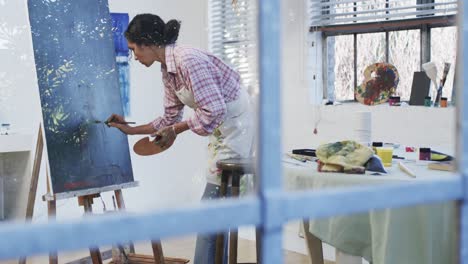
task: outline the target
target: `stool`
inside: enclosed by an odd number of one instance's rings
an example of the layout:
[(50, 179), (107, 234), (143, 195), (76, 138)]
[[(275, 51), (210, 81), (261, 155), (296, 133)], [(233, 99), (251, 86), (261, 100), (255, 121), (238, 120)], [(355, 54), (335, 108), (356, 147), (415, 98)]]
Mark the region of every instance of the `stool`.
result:
[[(233, 197), (239, 197), (240, 181), (241, 177), (245, 174), (254, 174), (255, 170), (254, 167), (254, 163), (252, 159), (232, 158), (234, 159), (228, 159), (217, 161), (217, 168), (221, 170), (221, 176), (220, 197), (226, 197), (229, 179), (231, 176), (232, 186), (231, 192)], [(229, 230), (229, 264), (237, 264), (238, 233), (236, 228)], [(224, 256), (224, 233), (217, 234), (215, 253), (215, 264), (221, 264)], [(259, 232), (256, 232), (256, 241), (257, 263), (259, 263), (259, 255), (260, 243)]]

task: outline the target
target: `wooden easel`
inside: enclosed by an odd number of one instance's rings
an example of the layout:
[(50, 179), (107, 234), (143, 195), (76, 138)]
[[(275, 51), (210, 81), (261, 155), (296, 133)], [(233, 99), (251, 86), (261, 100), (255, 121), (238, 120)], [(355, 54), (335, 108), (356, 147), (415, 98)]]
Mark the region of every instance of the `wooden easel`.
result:
[[(162, 247), (160, 241), (152, 241), (153, 256), (135, 254), (134, 244), (130, 242), (130, 253), (125, 263), (132, 264), (148, 263), (161, 264), (180, 264), (190, 262), (186, 259), (178, 258), (164, 257)], [(28, 198), (28, 202), (26, 212), (26, 219), (32, 219), (34, 208), (35, 199), (36, 195), (44, 144), (41, 123), (39, 126), (38, 135), (34, 159), (31, 181)], [(49, 219), (56, 218), (56, 197), (51, 192), (48, 171), (46, 167), (47, 190), (47, 194), (42, 196), (43, 201), (47, 201), (48, 215)], [(100, 197), (100, 192), (97, 191), (93, 193), (87, 193), (81, 196), (77, 196), (79, 205), (84, 207), (85, 214), (90, 215), (92, 214), (92, 206), (94, 198)], [(93, 264), (102, 264), (102, 259), (100, 251), (98, 247), (90, 247), (90, 253), (91, 259)], [(114, 192), (118, 209), (121, 211), (125, 211), (125, 205), (122, 193), (122, 189), (116, 189)], [(58, 259), (57, 252), (49, 252), (49, 264), (58, 264)], [(18, 264), (26, 264), (26, 258), (21, 258)], [(124, 264), (112, 261), (111, 263), (118, 264)]]

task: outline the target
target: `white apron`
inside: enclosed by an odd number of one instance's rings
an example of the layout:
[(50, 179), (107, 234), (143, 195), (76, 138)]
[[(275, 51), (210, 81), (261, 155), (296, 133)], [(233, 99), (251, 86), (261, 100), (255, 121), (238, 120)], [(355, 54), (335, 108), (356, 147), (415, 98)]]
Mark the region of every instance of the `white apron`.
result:
[[(246, 158), (251, 156), (254, 135), (254, 131), (253, 117), (249, 97), (245, 89), (241, 88), (239, 97), (234, 101), (227, 103), (227, 111), (225, 119), (213, 132), (209, 137), (208, 154), (209, 155), (208, 164), (207, 181), (220, 186), (220, 172), (216, 167), (217, 160), (232, 158)], [(195, 102), (193, 92), (184, 87), (175, 92), (181, 102), (193, 109), (197, 109), (198, 107)]]

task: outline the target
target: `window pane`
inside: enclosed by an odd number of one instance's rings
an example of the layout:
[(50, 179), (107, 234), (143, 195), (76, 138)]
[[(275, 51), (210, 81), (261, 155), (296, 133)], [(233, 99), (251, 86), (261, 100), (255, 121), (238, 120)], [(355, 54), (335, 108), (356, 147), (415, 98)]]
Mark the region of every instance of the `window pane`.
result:
[[(346, 100), (354, 100), (354, 70), (353, 39), (353, 35), (342, 36), (330, 37), (329, 40), (335, 43), (334, 46), (333, 53), (329, 52), (328, 61), (330, 67), (334, 64), (334, 69), (333, 74), (328, 74), (331, 82), (334, 78), (334, 96), (337, 101)], [(329, 87), (329, 89), (333, 89), (333, 87)]]
[(385, 33), (373, 33), (371, 34), (361, 34), (357, 36), (357, 80), (358, 86), (364, 79), (364, 70), (370, 65), (379, 62), (385, 62)]
[(396, 67), (400, 76), (400, 81), (396, 90), (396, 94), (400, 96), (402, 100), (409, 100), (411, 92), (411, 87), (413, 80), (413, 72), (420, 71), (420, 49), (421, 51), (420, 42), (420, 37), (419, 30), (409, 30), (407, 31), (399, 31), (391, 32), (389, 37), (390, 41), (390, 55), (389, 62)]
[(431, 61), (435, 62), (437, 66), (438, 74), (438, 82), (442, 77), (444, 67), (444, 63), (450, 63), (450, 67), (443, 90), (442, 96), (448, 98), (450, 101), (452, 97), (452, 92), (454, 83), (455, 67), (457, 44), (457, 27), (446, 27), (444, 28), (437, 28), (431, 29)]

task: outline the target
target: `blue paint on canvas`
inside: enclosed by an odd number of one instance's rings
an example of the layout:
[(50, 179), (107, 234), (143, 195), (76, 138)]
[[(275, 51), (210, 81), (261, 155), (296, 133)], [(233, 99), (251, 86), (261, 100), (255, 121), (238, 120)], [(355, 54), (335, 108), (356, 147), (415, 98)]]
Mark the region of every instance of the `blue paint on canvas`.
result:
[(124, 56), (128, 57), (129, 53), (129, 51), (126, 39), (124, 35), (124, 33), (128, 26), (129, 22), (129, 15), (125, 13), (111, 13), (112, 25), (112, 29), (115, 48), (116, 54), (116, 56)]
[(114, 42), (114, 46), (116, 55), (116, 62), (118, 73), (120, 86), (120, 90), (123, 106), (124, 115), (129, 117), (130, 113), (130, 90), (129, 67), (129, 51), (126, 39), (124, 33), (128, 26), (129, 22), (129, 18), (128, 14), (124, 13), (111, 13), (112, 23), (112, 29)]
[(120, 96), (118, 74), (116, 66), (112, 32), (112, 23), (107, 2), (106, 0), (36, 0), (28, 2), (29, 16), (32, 33), (33, 45), (49, 158), (50, 174), (53, 192), (57, 193), (109, 186), (133, 182), (133, 176), (127, 137), (116, 129), (107, 127), (103, 124), (95, 124), (96, 120), (104, 120), (112, 113), (123, 114), (122, 103)]

